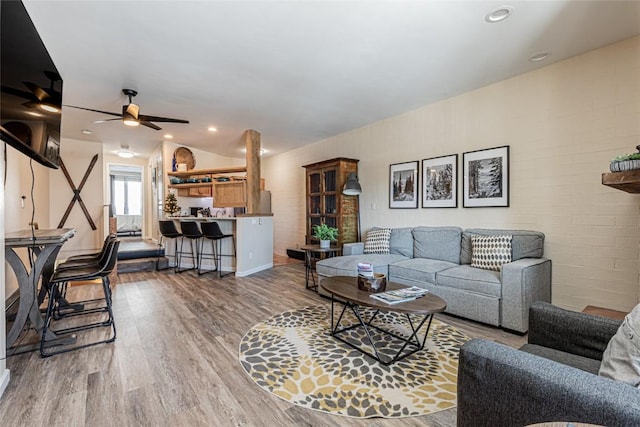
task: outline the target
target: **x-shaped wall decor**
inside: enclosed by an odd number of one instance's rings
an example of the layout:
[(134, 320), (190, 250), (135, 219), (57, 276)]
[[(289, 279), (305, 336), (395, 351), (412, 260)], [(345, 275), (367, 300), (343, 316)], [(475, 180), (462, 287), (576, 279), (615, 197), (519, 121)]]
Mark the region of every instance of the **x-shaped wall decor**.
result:
[(74, 183), (61, 158), (60, 161), (60, 167), (66, 178), (74, 194), (72, 199), (63, 216), (57, 228), (63, 228), (64, 225), (76, 201), (78, 202), (84, 213), (93, 231), (97, 229), (97, 228), (93, 220), (80, 195), (80, 193), (84, 186), (98, 159), (98, 154), (93, 156), (93, 157), (87, 170), (84, 175), (80, 185), (76, 188)]

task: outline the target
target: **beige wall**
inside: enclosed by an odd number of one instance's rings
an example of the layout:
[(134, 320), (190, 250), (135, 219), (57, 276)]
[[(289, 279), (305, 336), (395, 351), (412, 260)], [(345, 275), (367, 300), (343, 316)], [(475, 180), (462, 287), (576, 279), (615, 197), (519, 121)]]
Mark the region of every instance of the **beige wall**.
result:
[[(104, 237), (103, 233), (104, 217), (103, 213), (104, 195), (103, 181), (104, 175), (103, 163), (102, 144), (70, 139), (63, 139), (61, 143), (61, 156), (68, 171), (76, 187), (78, 187), (94, 155), (99, 154), (98, 159), (80, 194), (97, 228), (93, 231), (77, 201), (63, 227), (68, 228), (76, 228), (76, 235), (63, 245), (59, 257), (64, 258), (79, 252), (100, 248)], [(73, 192), (61, 169), (49, 171), (50, 210), (49, 212), (51, 229), (57, 227), (73, 196)]]
[[(363, 189), (361, 197), (361, 216), (363, 230), (372, 226), (455, 225), (466, 227), (522, 228), (542, 231), (546, 234), (545, 255), (553, 260), (553, 303), (578, 310), (589, 304), (624, 310), (632, 308), (639, 300), (640, 197), (600, 185), (601, 173), (607, 171), (609, 160), (618, 154), (636, 151), (640, 138), (640, 36), (589, 53), (355, 130), (263, 161), (263, 174), (273, 192), (275, 252), (283, 255), (287, 249), (304, 243), (304, 164), (341, 156), (359, 159), (359, 176)], [(510, 208), (461, 208), (461, 182), (458, 189), (459, 205), (458, 209), (388, 209), (388, 177), (390, 164), (458, 153), (459, 181), (462, 177), (462, 152), (509, 145), (511, 158)]]

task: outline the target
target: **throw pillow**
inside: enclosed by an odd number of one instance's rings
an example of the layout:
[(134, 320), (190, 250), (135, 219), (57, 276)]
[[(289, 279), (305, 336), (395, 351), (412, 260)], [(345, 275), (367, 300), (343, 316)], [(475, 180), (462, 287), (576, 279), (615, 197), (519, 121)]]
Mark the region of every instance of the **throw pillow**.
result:
[(500, 271), (503, 264), (511, 262), (512, 258), (512, 235), (494, 235), (490, 236), (472, 236), (472, 252), (471, 267), (495, 271)]
[(634, 387), (640, 388), (640, 304), (638, 304), (626, 317), (616, 333), (609, 342), (603, 356), (599, 372), (600, 376), (618, 381), (624, 382)]
[(391, 228), (382, 228), (378, 229), (375, 229), (368, 231), (364, 247), (364, 254), (389, 254), (390, 250), (390, 244), (389, 244), (391, 232)]

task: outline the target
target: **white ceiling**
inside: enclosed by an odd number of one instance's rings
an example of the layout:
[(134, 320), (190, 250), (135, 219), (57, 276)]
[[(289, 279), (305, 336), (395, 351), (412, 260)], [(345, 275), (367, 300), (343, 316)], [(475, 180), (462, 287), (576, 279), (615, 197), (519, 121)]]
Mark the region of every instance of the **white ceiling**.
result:
[[(102, 142), (113, 152), (125, 144), (144, 157), (158, 146), (166, 132), (174, 135), (173, 141), (223, 155), (243, 158), (241, 136), (245, 128), (260, 131), (267, 157), (505, 79), (635, 35), (640, 34), (640, 1), (382, 1), (229, 2), (151, 1), (25, 1), (25, 5), (64, 81), (63, 104), (119, 112), (127, 100), (120, 90), (130, 88), (140, 92), (134, 102), (140, 105), (141, 114), (187, 119), (191, 124), (160, 124), (160, 132), (145, 127), (129, 128), (118, 121), (96, 124), (90, 122), (107, 116), (64, 107), (62, 137)], [(503, 22), (488, 24), (484, 15), (505, 4), (513, 7), (513, 15)], [(536, 63), (527, 60), (531, 55), (546, 51), (551, 54), (547, 60)], [(83, 136), (81, 129), (93, 130), (93, 135)], [(209, 126), (217, 126), (217, 133), (207, 132)]]

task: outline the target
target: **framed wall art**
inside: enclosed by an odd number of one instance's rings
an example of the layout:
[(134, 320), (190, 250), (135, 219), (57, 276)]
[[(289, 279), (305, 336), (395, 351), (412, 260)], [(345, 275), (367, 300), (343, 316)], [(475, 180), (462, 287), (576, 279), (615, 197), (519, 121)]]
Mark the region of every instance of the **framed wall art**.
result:
[(463, 153), (463, 207), (509, 207), (509, 146), (493, 148)]
[(389, 208), (418, 208), (418, 173), (419, 161), (408, 162), (395, 164), (390, 165), (389, 186)]
[(422, 208), (457, 208), (457, 166), (458, 154), (431, 158), (422, 160)]

